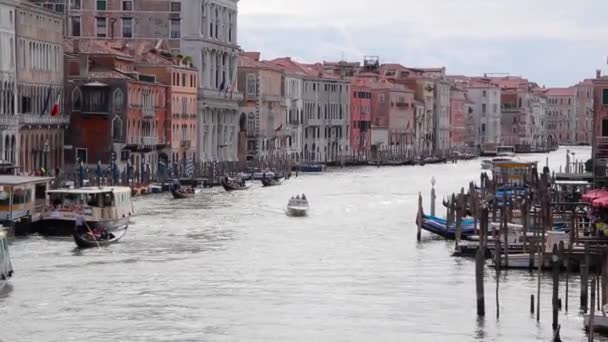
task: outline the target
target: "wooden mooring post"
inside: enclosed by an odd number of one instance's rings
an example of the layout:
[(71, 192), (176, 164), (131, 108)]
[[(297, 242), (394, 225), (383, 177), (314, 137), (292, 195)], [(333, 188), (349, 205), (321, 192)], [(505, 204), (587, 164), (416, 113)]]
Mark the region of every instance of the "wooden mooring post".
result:
[(419, 193), (418, 204), (417, 223), (417, 241), (420, 242), (421, 240), (421, 229), (423, 217), (422, 197), (421, 193)]
[(589, 285), (588, 281), (589, 273), (589, 265), (590, 259), (589, 252), (589, 248), (587, 243), (585, 243), (584, 248), (584, 263), (581, 265), (580, 270), (581, 285), (580, 288), (580, 305), (581, 311), (586, 312), (588, 311), (588, 293)]
[(594, 326), (595, 306), (594, 304), (596, 293), (595, 289), (596, 285), (596, 280), (594, 276), (592, 276), (591, 283), (592, 290), (591, 291), (591, 305), (589, 319), (589, 324), (588, 341), (593, 341), (594, 339)]
[(476, 253), (475, 272), (477, 307), (477, 315), (481, 317), (485, 316), (485, 305), (484, 282), (484, 265), (485, 261), (486, 239), (488, 229), (489, 211), (487, 207), (483, 206), (481, 210), (480, 227), (480, 249), (479, 247)]
[(557, 245), (553, 245), (552, 256), (552, 278), (553, 282), (552, 305), (552, 326), (554, 333), (558, 328), (558, 318), (559, 304), (558, 300), (559, 292), (559, 271), (561, 266), (558, 251)]

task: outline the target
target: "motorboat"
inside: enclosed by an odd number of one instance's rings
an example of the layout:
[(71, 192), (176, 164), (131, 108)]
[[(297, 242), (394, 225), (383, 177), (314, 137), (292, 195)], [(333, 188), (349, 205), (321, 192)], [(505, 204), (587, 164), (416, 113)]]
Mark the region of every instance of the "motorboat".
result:
[(299, 217), (306, 216), (309, 208), (309, 203), (305, 195), (299, 195), (291, 198), (288, 202), (287, 208), (287, 212), (288, 216)]
[[(532, 256), (528, 253), (508, 254), (508, 266), (506, 258), (501, 258), (501, 268), (524, 269), (530, 268), (530, 266), (537, 269), (540, 265), (544, 269), (550, 269), (552, 266), (551, 256), (552, 257), (553, 246), (559, 245), (562, 241), (566, 247), (569, 243), (569, 232), (549, 231), (546, 234), (546, 238), (544, 258), (541, 262), (539, 253), (532, 255)], [(494, 267), (496, 266), (495, 261), (490, 266)], [(529, 265), (531, 261), (533, 265)]]
[(491, 170), (493, 166), (493, 161), (491, 160), (486, 159), (481, 161), (481, 168), (484, 170)]
[[(596, 315), (594, 315), (593, 324), (593, 331), (597, 333), (601, 334), (605, 336), (608, 335), (608, 317), (606, 317), (606, 313), (608, 310), (608, 305), (603, 305), (601, 312), (596, 312)], [(584, 322), (585, 331), (589, 331), (590, 319), (590, 314), (583, 314)]]
[(249, 183), (242, 179), (234, 179), (229, 177), (226, 177), (222, 178), (221, 183), (222, 187), (228, 192), (236, 191), (240, 191), (249, 189), (252, 185), (253, 184)]
[(265, 170), (261, 171), (259, 170), (255, 170), (257, 171), (249, 172), (241, 172), (238, 174), (238, 178), (248, 181), (255, 180), (261, 180), (264, 178), (273, 178), (276, 176), (275, 172), (269, 170)]
[(0, 227), (0, 290), (6, 285), (14, 273), (8, 249), (7, 234), (3, 227)]
[(157, 194), (162, 192), (163, 188), (162, 184), (150, 184), (149, 187), (149, 193), (153, 194)]
[(47, 235), (74, 235), (74, 227), (77, 222), (81, 222), (90, 230), (98, 230), (122, 237), (119, 233), (127, 230), (131, 216), (135, 215), (131, 194), (131, 189), (127, 187), (88, 187), (90, 188), (60, 189), (47, 191), (48, 202), (46, 206), (40, 223)]

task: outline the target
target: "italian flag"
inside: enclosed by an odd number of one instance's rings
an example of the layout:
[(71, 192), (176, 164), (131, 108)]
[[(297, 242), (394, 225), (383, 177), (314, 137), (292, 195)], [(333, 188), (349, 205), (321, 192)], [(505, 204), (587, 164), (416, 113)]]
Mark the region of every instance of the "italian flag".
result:
[(50, 115), (53, 116), (53, 117), (58, 115), (59, 113), (60, 108), (61, 90), (58, 93), (56, 98), (53, 104)]

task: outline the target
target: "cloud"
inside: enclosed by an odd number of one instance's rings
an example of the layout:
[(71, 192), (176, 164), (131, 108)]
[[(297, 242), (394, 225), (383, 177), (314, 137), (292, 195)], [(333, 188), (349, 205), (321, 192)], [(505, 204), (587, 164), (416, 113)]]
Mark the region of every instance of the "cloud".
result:
[[(608, 25), (603, 22), (602, 13), (608, 12), (608, 1), (596, 0), (577, 2), (566, 0), (424, 0), (376, 0), (372, 1), (350, 0), (244, 0), (239, 2), (239, 25), (240, 43), (247, 49), (256, 49), (272, 57), (287, 55), (307, 60), (339, 59), (343, 55), (350, 60), (361, 60), (365, 54), (381, 55), (382, 60), (399, 62), (409, 65), (443, 65), (456, 72), (486, 72), (490, 69), (525, 73), (551, 66), (544, 75), (549, 83), (571, 82), (588, 75), (604, 60), (601, 46), (608, 35)], [(587, 65), (581, 65), (572, 55), (572, 46), (577, 48)]]

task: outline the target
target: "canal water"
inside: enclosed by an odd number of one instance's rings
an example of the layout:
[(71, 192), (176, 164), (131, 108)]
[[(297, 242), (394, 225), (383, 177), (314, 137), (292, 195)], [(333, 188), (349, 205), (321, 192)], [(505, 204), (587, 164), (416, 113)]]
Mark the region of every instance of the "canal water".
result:
[[(13, 241), (10, 247), (16, 274), (0, 295), (0, 340), (13, 341), (431, 341), (549, 341), (551, 336), (551, 280), (546, 276), (542, 281), (540, 324), (529, 313), (529, 295), (536, 292), (536, 278), (524, 270), (504, 272), (500, 280), (500, 319), (496, 319), (495, 276), (491, 268), (486, 268), (486, 319), (476, 318), (474, 265), (471, 260), (452, 257), (453, 243), (432, 239), (425, 233), (423, 243), (416, 243), (415, 218), (418, 192), (422, 190), (427, 211), (431, 177), (437, 178), (438, 210), (443, 213), (440, 198), (479, 177), (481, 163), (477, 160), (455, 164), (381, 168), (370, 167), (334, 169), (324, 174), (299, 176), (279, 187), (265, 188), (257, 185), (248, 192), (226, 193), (221, 189), (207, 190), (196, 199), (176, 201), (164, 194), (135, 201), (138, 214), (122, 243), (107, 248), (78, 251), (70, 239), (47, 239), (36, 236)], [(564, 341), (586, 341), (578, 309), (579, 286), (570, 284), (569, 313), (559, 313)], [(308, 218), (288, 218), (284, 212), (287, 201), (294, 194), (305, 192), (313, 207)], [(549, 154), (524, 156), (557, 167), (565, 162), (566, 149)], [(590, 148), (574, 148), (577, 160), (589, 158)], [(563, 283), (559, 295), (565, 296)]]

